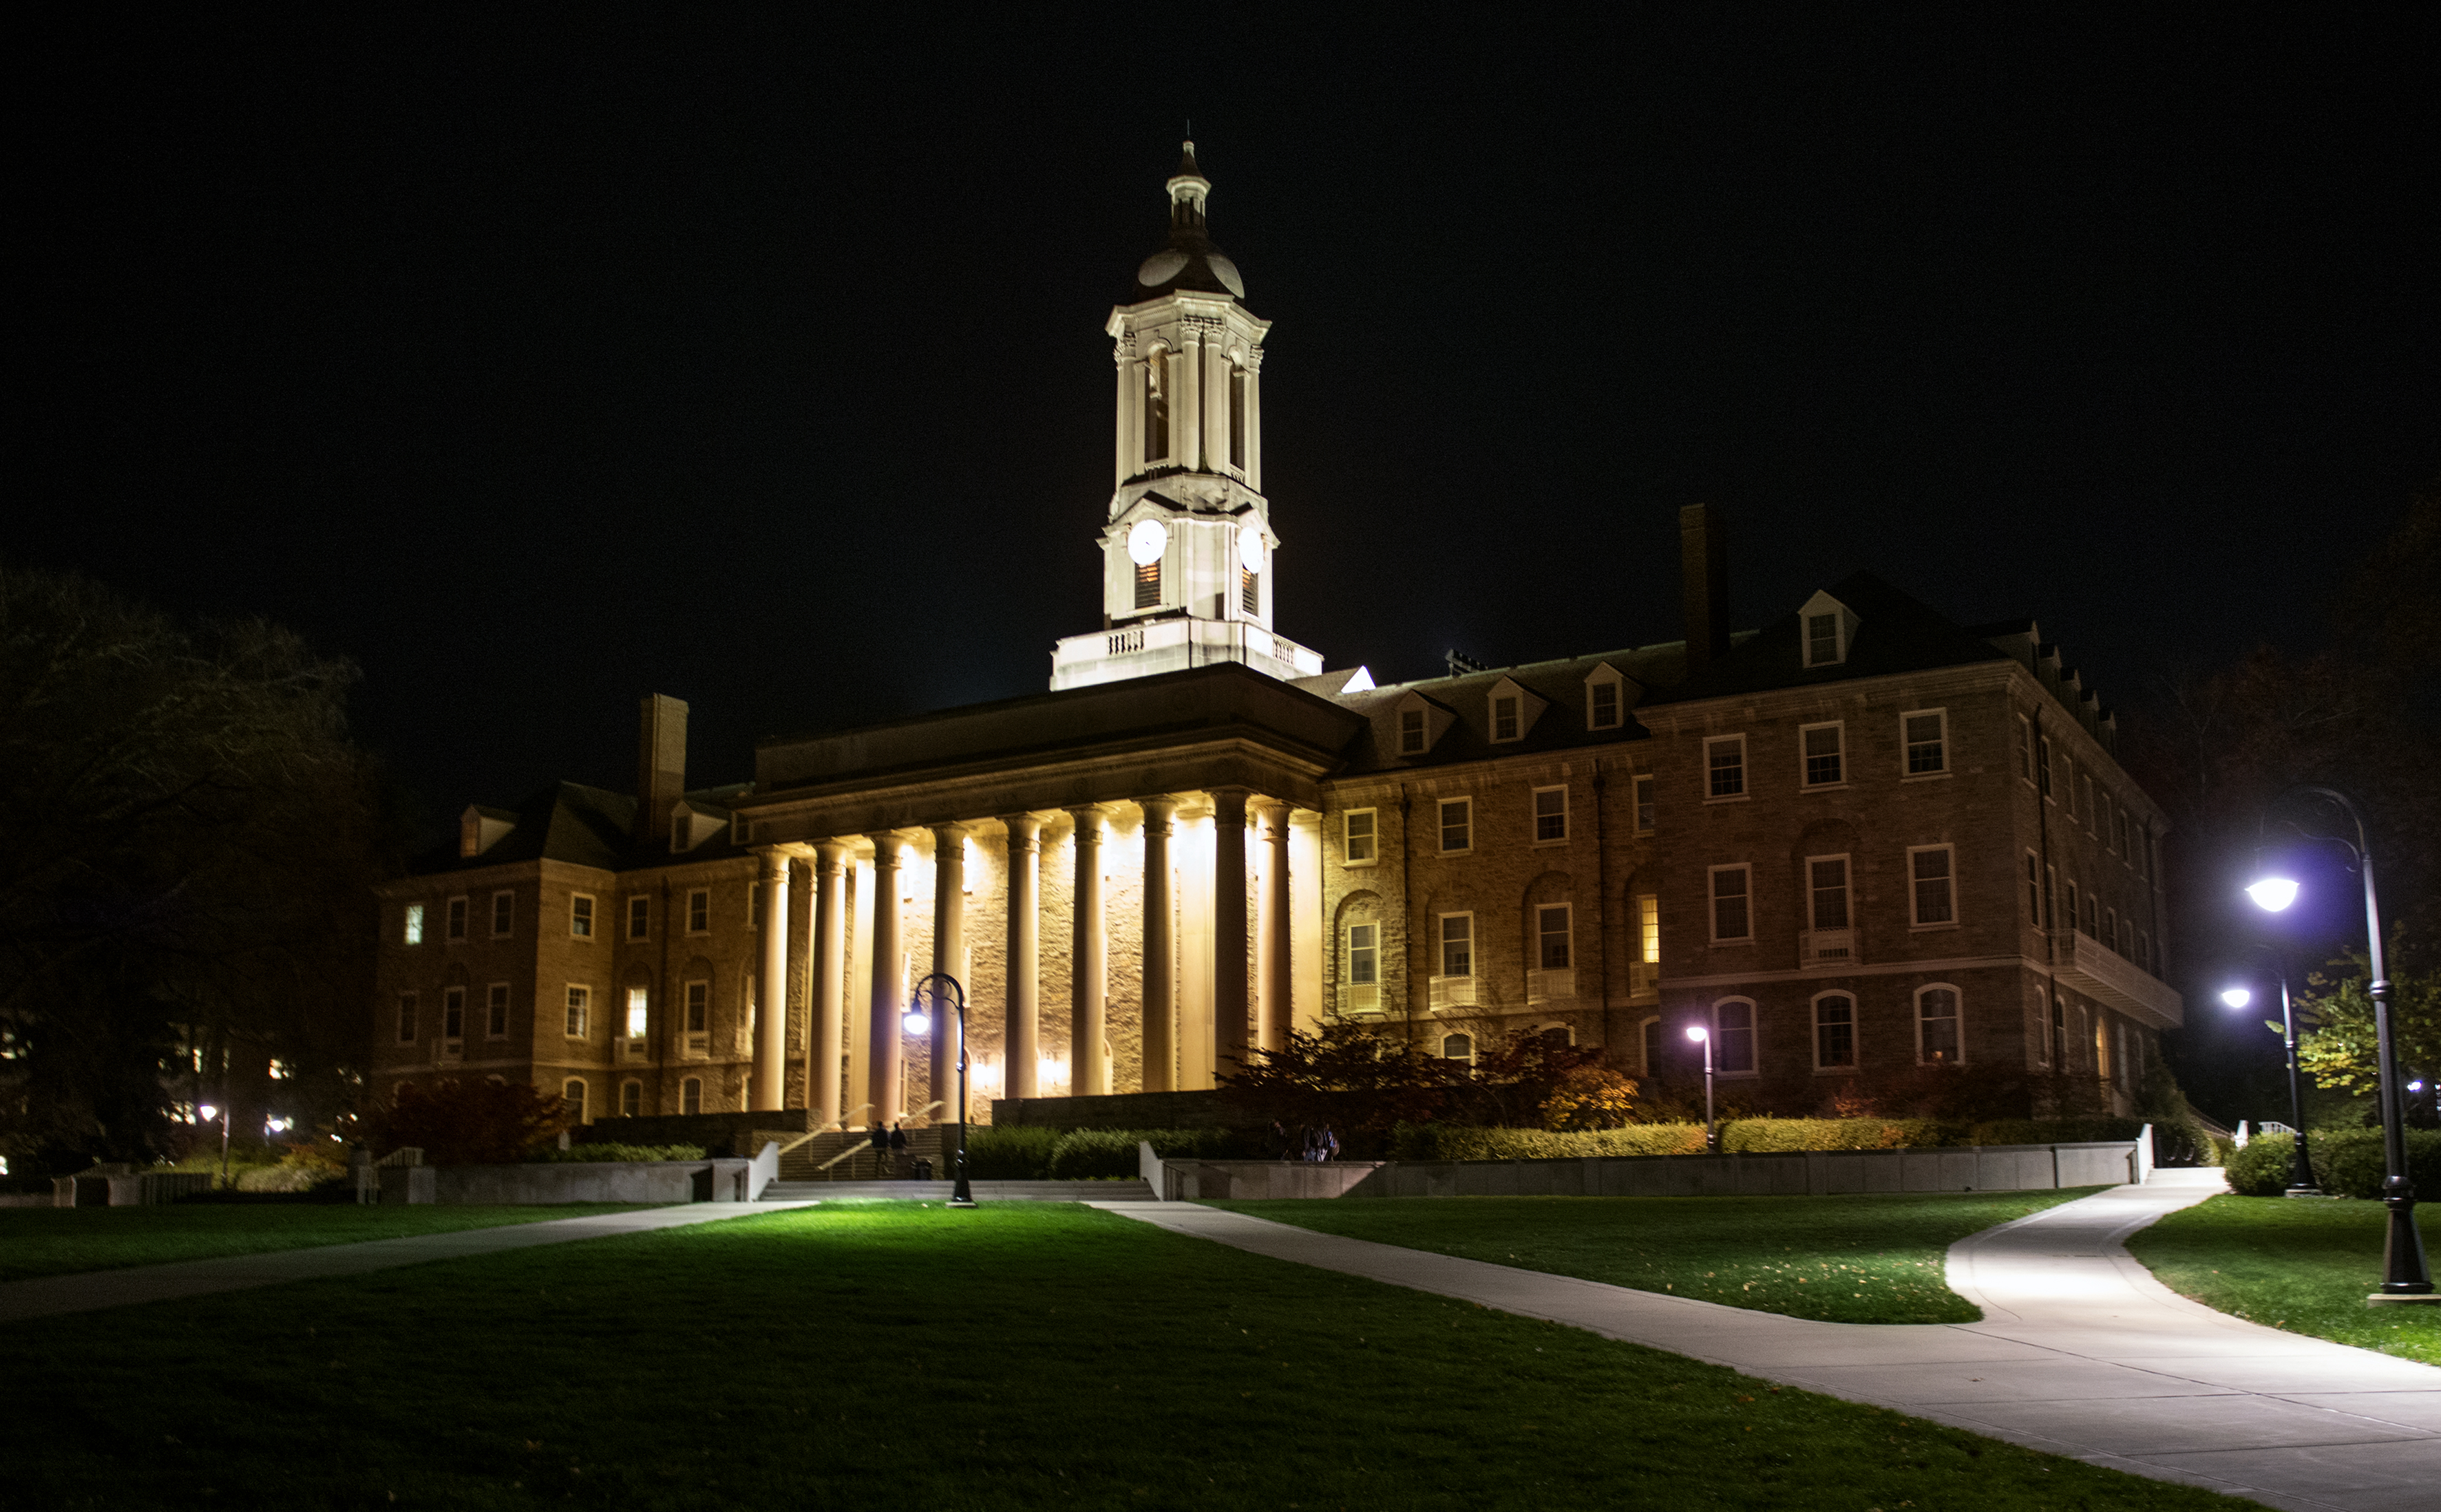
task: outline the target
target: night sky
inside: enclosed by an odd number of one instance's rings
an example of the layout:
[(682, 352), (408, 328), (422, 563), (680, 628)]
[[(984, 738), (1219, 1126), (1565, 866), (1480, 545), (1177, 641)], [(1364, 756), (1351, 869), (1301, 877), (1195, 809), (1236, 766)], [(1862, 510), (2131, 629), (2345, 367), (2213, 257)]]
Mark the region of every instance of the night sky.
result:
[(269, 615), (364, 665), (357, 726), (434, 814), (517, 799), (555, 776), (630, 786), (639, 693), (690, 700), (696, 782), (748, 777), (752, 739), (1042, 690), (1054, 639), (1098, 625), (1096, 534), (1110, 489), (1110, 307), (1163, 236), (1166, 179), (1191, 116), (1221, 245), (1269, 319), (1265, 432), (1283, 632), (1384, 681), (1437, 674), (1444, 647), (1501, 664), (1677, 637), (1675, 509), (1711, 500), (1731, 519), (1734, 620), (1755, 625), (1863, 567), (1967, 622), (2027, 615), (2123, 710), (2174, 670), (2315, 637), (2328, 595), (2441, 466), (2441, 28), (2429, 9), (2151, 7), (2142, 19), (1980, 7), (1872, 11), (1708, 6), (1618, 13), (1474, 11), (1501, 30), (1329, 30), (1220, 9), (988, 27), (944, 20), (893, 36), (750, 22), (739, 12), (600, 7), (566, 29), (425, 9), (151, 17), (96, 8), (11, 38), (19, 356), (0, 562), (77, 568), (176, 611)]

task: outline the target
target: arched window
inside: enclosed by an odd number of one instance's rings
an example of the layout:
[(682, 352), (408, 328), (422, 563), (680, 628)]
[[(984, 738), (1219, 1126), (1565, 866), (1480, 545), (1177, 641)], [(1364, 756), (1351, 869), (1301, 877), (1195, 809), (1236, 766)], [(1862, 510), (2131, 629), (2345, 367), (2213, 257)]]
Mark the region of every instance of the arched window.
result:
[(1857, 1064), (1855, 999), (1846, 993), (1820, 994), (1813, 1001), (1815, 1027), (1815, 1062), (1817, 1070), (1853, 1070)]
[(1243, 471), (1247, 465), (1247, 369), (1241, 364), (1233, 363), (1229, 369), (1228, 404), (1229, 411), (1229, 460), (1232, 467)]
[(1734, 998), (1722, 999), (1713, 1005), (1712, 1016), (1713, 1062), (1715, 1071), (1722, 1073), (1752, 1073), (1756, 1069), (1755, 1006), (1750, 999)]
[(587, 1086), (582, 1079), (571, 1078), (566, 1082), (563, 1090), (563, 1097), (569, 1107), (572, 1122), (583, 1125), (586, 1121)]
[(702, 1080), (696, 1077), (688, 1077), (681, 1084), (681, 1112), (688, 1115), (699, 1114), (702, 1110)]
[(623, 1083), (620, 1093), (621, 1116), (631, 1118), (640, 1116), (642, 1112), (642, 1089), (640, 1081), (630, 1079)]
[(1933, 984), (1919, 989), (1915, 995), (1920, 1063), (1952, 1065), (1962, 1061), (1962, 1040), (1961, 1031), (1960, 996), (1956, 988), (1946, 984)]
[(1456, 1061), (1471, 1063), (1474, 1053), (1473, 1038), (1467, 1034), (1452, 1034), (1444, 1037), (1441, 1048), (1441, 1053), (1444, 1058)]
[(1156, 345), (1146, 359), (1143, 416), (1144, 461), (1149, 463), (1163, 461), (1169, 454), (1168, 352)]

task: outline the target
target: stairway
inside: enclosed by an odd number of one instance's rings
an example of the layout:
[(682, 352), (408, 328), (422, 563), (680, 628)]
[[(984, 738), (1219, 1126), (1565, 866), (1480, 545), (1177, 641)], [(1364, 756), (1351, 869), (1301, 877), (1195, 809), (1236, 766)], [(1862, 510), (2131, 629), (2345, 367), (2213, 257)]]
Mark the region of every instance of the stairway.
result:
[[(974, 1180), (969, 1191), (979, 1203), (1019, 1200), (1054, 1201), (1153, 1201), (1158, 1197), (1148, 1183), (1139, 1178), (1123, 1180)], [(887, 1198), (946, 1202), (953, 1190), (950, 1180), (844, 1179), (837, 1180), (779, 1180), (768, 1185), (759, 1200), (774, 1202), (855, 1198)], [(834, 1170), (846, 1170), (847, 1161)]]
[(780, 1182), (825, 1184), (844, 1180), (874, 1181), (903, 1175), (912, 1179), (916, 1159), (932, 1159), (936, 1172), (946, 1173), (946, 1163), (941, 1157), (943, 1129), (935, 1125), (907, 1130), (908, 1144), (896, 1172), (883, 1170), (884, 1161), (871, 1150), (869, 1130), (836, 1130), (824, 1132), (781, 1155)]

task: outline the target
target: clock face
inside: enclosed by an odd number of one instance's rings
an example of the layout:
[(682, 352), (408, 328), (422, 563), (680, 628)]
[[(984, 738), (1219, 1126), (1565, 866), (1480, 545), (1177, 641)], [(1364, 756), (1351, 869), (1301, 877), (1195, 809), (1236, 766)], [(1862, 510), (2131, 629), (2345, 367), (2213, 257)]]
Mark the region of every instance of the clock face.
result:
[(1249, 525), (1241, 527), (1238, 534), (1239, 552), (1242, 567), (1249, 572), (1258, 572), (1262, 569), (1264, 549), (1263, 534), (1259, 527)]
[(1166, 550), (1167, 531), (1158, 520), (1146, 519), (1137, 521), (1130, 529), (1127, 538), (1130, 557), (1136, 566), (1148, 566), (1160, 561)]

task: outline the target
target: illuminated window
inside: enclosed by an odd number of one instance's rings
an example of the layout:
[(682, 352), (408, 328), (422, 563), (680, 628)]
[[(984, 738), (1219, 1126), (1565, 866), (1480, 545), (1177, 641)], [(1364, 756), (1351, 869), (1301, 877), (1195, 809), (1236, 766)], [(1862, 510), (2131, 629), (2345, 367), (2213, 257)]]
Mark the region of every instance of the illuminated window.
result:
[(399, 994), (396, 1031), (397, 1043), (411, 1044), (417, 1041), (419, 1035), (417, 1019), (418, 1012), (418, 994), (411, 992)]
[(1706, 741), (1706, 755), (1708, 771), (1708, 801), (1744, 797), (1746, 791), (1745, 776), (1745, 737), (1741, 735), (1710, 738)]
[(1817, 931), (1847, 929), (1850, 925), (1850, 873), (1848, 857), (1844, 856), (1809, 857), (1807, 861), (1811, 927)]
[(565, 1034), (569, 1038), (585, 1038), (589, 1033), (589, 987), (570, 984), (566, 991)]
[(1909, 849), (1908, 855), (1910, 872), (1913, 925), (1920, 927), (1956, 923), (1951, 847), (1944, 845)]
[(1800, 730), (1803, 784), (1810, 787), (1831, 786), (1842, 783), (1844, 777), (1843, 727), (1836, 723), (1802, 727)]
[(1403, 710), (1400, 711), (1401, 730), (1400, 753), (1410, 755), (1423, 753), (1427, 747), (1425, 712), (1421, 710)]
[(1438, 805), (1441, 854), (1462, 853), (1471, 850), (1471, 799), (1454, 799), (1441, 801)]
[(1752, 939), (1749, 902), (1750, 868), (1745, 864), (1710, 867), (1709, 877), (1712, 938), (1716, 942), (1735, 942)]
[(683, 1080), (681, 1087), (681, 1113), (688, 1115), (696, 1115), (702, 1111), (702, 1082), (700, 1078), (691, 1077)]
[(626, 938), (631, 941), (641, 941), (649, 938), (650, 899), (647, 895), (634, 895), (627, 900)]
[(1377, 858), (1377, 813), (1374, 809), (1350, 810), (1344, 815), (1344, 855), (1346, 865), (1371, 865)]
[(1817, 1070), (1853, 1069), (1856, 1065), (1855, 999), (1844, 994), (1833, 993), (1817, 998), (1814, 1002), (1816, 1066)]
[(1450, 914), (1440, 916), (1440, 974), (1446, 977), (1469, 977), (1473, 975), (1472, 914)]
[(1259, 615), (1260, 609), (1259, 573), (1240, 567), (1240, 608), (1247, 615)]
[(1750, 1073), (1756, 1066), (1754, 1004), (1748, 999), (1731, 999), (1715, 1004), (1713, 1010), (1714, 1070), (1726, 1073)]
[(511, 987), (508, 982), (495, 982), (488, 985), (486, 1004), (486, 1038), (504, 1039), (508, 1035)]
[(1633, 792), (1636, 814), (1636, 828), (1638, 833), (1647, 834), (1654, 832), (1655, 817), (1655, 779), (1649, 775), (1634, 777)]
[(594, 899), (591, 895), (577, 893), (570, 896), (570, 933), (572, 937), (590, 939), (593, 934)]
[(403, 944), (410, 945), (423, 944), (425, 913), (425, 905), (416, 903), (407, 905), (405, 909), (402, 937)]
[(1379, 925), (1366, 923), (1350, 925), (1347, 931), (1348, 981), (1352, 986), (1375, 986), (1379, 981)]
[(568, 1106), (573, 1122), (581, 1124), (586, 1120), (587, 1087), (582, 1079), (570, 1079), (564, 1084), (563, 1098)]
[(453, 1043), (462, 1040), (464, 1026), (465, 988), (452, 985), (444, 990), (443, 1039)]
[(1962, 1058), (1960, 1025), (1959, 993), (1945, 984), (1921, 988), (1916, 995), (1920, 1062), (1926, 1064), (1958, 1064)]
[(453, 944), (467, 939), (468, 924), (468, 899), (462, 896), (447, 900), (445, 917), (445, 939)]
[(1660, 933), (1658, 922), (1657, 894), (1638, 894), (1636, 904), (1641, 963), (1656, 967), (1660, 958)]
[(1571, 963), (1571, 905), (1540, 906), (1537, 910), (1538, 962), (1540, 968), (1546, 970), (1566, 969)]
[(696, 889), (689, 891), (687, 898), (687, 932), (691, 934), (709, 933), (710, 893), (709, 889)]
[(631, 986), (626, 993), (625, 1026), (627, 1038), (640, 1041), (646, 1037), (648, 1026), (648, 990), (642, 986)]
[(495, 891), (492, 901), (491, 933), (494, 939), (508, 938), (513, 932), (515, 907), (515, 892), (510, 891)]
[(1937, 710), (1909, 712), (1902, 716), (1902, 730), (1905, 752), (1905, 774), (1911, 777), (1947, 773), (1945, 729), (1945, 711)]
[(1537, 843), (1564, 841), (1568, 838), (1568, 794), (1564, 787), (1536, 788), (1533, 793), (1534, 812), (1534, 837)]
[(1162, 596), (1161, 582), (1161, 563), (1157, 561), (1134, 565), (1134, 581), (1133, 608), (1140, 610), (1159, 607)]

